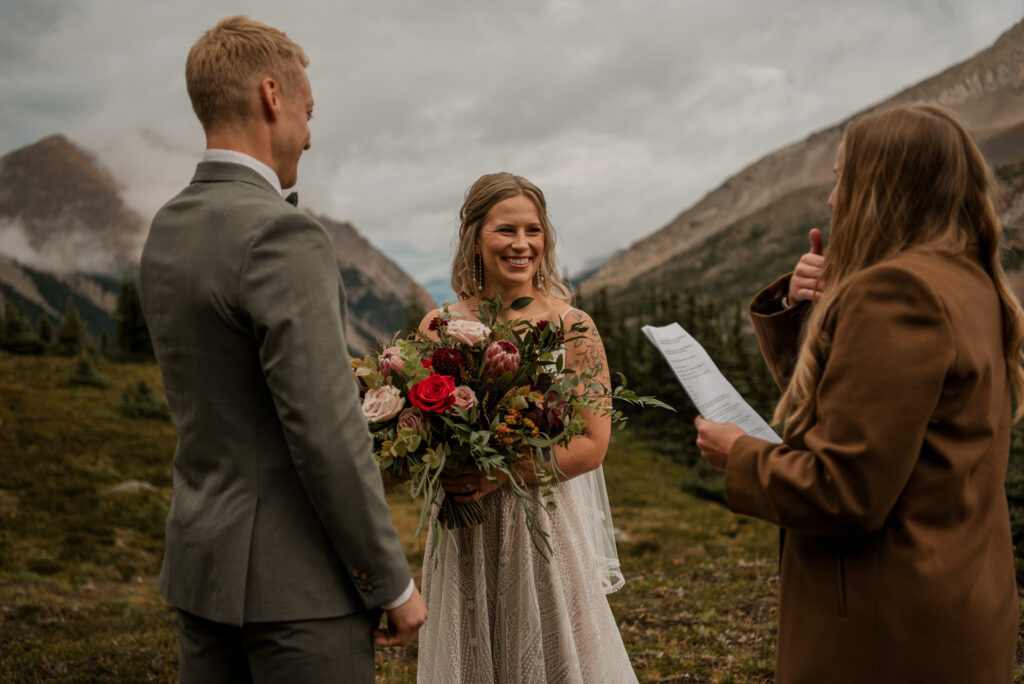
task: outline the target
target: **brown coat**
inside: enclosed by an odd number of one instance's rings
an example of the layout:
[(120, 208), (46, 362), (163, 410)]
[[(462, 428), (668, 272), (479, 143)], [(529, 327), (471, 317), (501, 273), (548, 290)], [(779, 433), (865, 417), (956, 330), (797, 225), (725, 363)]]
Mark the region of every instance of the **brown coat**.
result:
[[(965, 256), (913, 250), (860, 272), (835, 307), (825, 328), (833, 340), (817, 391), (818, 408), (811, 428), (777, 445), (746, 436), (738, 440), (729, 457), (726, 478), (728, 502), (734, 511), (771, 521), (782, 528), (777, 684), (963, 683), (1011, 683), (1017, 630), (1017, 603), (1009, 521), (1004, 485), (1009, 450), (1011, 400), (1002, 347), (1000, 305), (992, 282), (973, 252)], [(785, 311), (771, 304), (787, 291), (788, 277), (764, 290), (752, 303), (752, 319), (765, 356), (777, 380), (785, 382), (792, 367), (798, 331), (808, 305)]]

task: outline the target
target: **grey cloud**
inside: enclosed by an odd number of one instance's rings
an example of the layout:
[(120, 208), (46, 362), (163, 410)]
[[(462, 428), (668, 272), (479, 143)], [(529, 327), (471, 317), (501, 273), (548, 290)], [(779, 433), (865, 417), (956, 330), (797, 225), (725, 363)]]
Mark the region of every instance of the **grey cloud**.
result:
[[(999, 0), (957, 5), (920, 0), (702, 1), (533, 0), (517, 3), (465, 3), (460, 0), (321, 3), (298, 0), (287, 4), (262, 0), (246, 5), (249, 16), (282, 28), (307, 50), (316, 105), (312, 148), (301, 164), (299, 188), (304, 206), (354, 224), (422, 282), (445, 274), (457, 212), (466, 187), (482, 173), (504, 169), (524, 174), (543, 186), (560, 236), (562, 261), (575, 269), (654, 230), (748, 162), (976, 52), (1022, 16), (1020, 0)], [(126, 184), (129, 202), (150, 213), (187, 181), (204, 142), (185, 95), (182, 70), (186, 51), (199, 34), (238, 6), (225, 0), (141, 1), (113, 0), (45, 5), (34, 0), (13, 0), (23, 30), (13, 37), (5, 15), (0, 82), (7, 97), (0, 101), (0, 152), (59, 130), (96, 152)]]

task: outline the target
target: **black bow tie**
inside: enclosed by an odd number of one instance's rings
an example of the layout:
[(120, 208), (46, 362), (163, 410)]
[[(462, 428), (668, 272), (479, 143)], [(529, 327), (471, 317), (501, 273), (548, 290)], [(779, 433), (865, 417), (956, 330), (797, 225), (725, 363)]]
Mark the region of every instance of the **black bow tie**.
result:
[(297, 192), (293, 191), (285, 197), (285, 201), (286, 201), (294, 206), (297, 206), (298, 198)]

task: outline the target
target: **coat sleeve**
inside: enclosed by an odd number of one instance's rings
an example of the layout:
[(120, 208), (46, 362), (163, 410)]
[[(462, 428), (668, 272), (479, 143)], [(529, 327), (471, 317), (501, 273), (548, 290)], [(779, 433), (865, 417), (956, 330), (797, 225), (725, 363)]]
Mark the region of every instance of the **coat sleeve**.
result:
[(738, 439), (729, 456), (726, 474), (727, 497), (731, 509), (804, 533), (826, 535), (866, 533), (880, 529), (910, 477), (922, 449), (925, 433), (943, 390), (945, 376), (955, 357), (955, 342), (943, 304), (923, 280), (902, 267), (878, 266), (858, 274), (831, 313), (831, 344), (817, 390), (816, 420), (801, 437), (777, 445), (747, 436)]
[(786, 388), (799, 349), (800, 333), (804, 322), (811, 309), (811, 304), (803, 302), (787, 309), (782, 306), (782, 299), (788, 292), (790, 280), (792, 273), (781, 277), (759, 293), (750, 304), (748, 312), (764, 359), (772, 375), (780, 389)]
[(259, 348), (260, 362), (298, 474), (309, 499), (367, 608), (382, 606), (402, 594), (412, 577), (384, 497), (380, 473), (372, 453), (372, 441), (362, 410), (345, 339), (345, 305), (338, 266), (325, 231), (310, 217), (293, 211), (274, 220), (258, 232), (248, 251), (240, 283), (239, 299), (249, 313)]

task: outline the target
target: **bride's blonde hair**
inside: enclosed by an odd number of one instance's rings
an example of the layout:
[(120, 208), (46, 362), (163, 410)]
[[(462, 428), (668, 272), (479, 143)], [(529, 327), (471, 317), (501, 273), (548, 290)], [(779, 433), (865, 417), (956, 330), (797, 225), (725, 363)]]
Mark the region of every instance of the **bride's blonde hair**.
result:
[(500, 201), (522, 195), (530, 199), (536, 207), (544, 235), (544, 246), (534, 284), (541, 292), (567, 302), (572, 300), (571, 287), (560, 278), (555, 251), (556, 234), (548, 216), (544, 194), (538, 187), (523, 177), (505, 172), (482, 175), (466, 192), (465, 199), (460, 211), (460, 227), (456, 251), (452, 265), (451, 287), (461, 301), (478, 295), (474, 263), (477, 239), (490, 209)]
[(974, 243), (981, 249), (982, 263), (996, 287), (1003, 314), (1003, 344), (1007, 372), (1017, 404), (1015, 420), (1024, 415), (1024, 371), (1021, 367), (1024, 332), (1024, 313), (1011, 290), (999, 260), (999, 222), (989, 194), (989, 172), (983, 158), (963, 126), (946, 110), (928, 104), (891, 109), (867, 115), (850, 124), (843, 139), (844, 160), (835, 195), (829, 246), (824, 259), (821, 280), (828, 285), (809, 318), (791, 380), (775, 410), (774, 423), (785, 423), (787, 435), (802, 432), (812, 424), (816, 411), (816, 390), (832, 343), (825, 325), (854, 274), (912, 247), (926, 245), (958, 254)]

